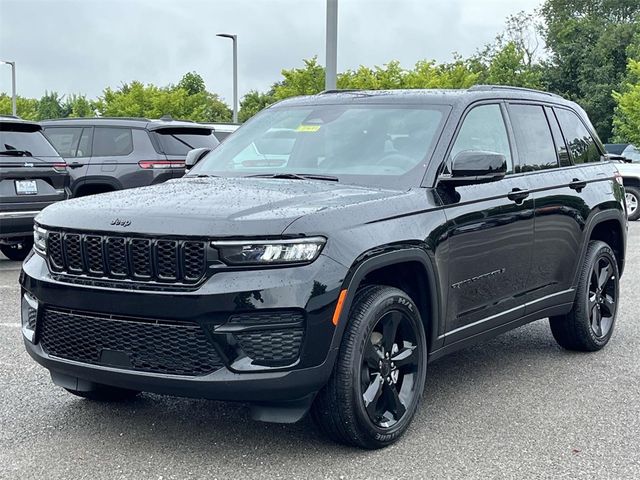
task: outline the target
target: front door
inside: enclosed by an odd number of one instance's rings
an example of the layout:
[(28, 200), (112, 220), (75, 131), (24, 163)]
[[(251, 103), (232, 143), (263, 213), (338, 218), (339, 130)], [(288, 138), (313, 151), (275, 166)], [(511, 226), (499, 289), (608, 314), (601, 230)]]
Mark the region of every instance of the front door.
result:
[(457, 187), (453, 189), (439, 186), (437, 190), (442, 200), (447, 221), (446, 241), (448, 261), (447, 303), (445, 344), (451, 343), (500, 325), (522, 315), (528, 296), (534, 228), (533, 200), (529, 194), (526, 176), (514, 173), (513, 158), (505, 118), (505, 107), (497, 102), (473, 107), (465, 116), (447, 158), (452, 160), (458, 152), (467, 150), (497, 152), (507, 157), (508, 172), (504, 179), (491, 183)]

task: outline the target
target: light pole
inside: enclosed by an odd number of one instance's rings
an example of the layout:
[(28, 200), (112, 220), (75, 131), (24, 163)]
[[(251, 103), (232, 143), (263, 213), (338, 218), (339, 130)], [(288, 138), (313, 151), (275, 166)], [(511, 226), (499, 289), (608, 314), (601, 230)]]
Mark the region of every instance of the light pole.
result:
[(238, 84), (237, 61), (237, 35), (221, 33), (216, 35), (219, 37), (228, 38), (232, 39), (233, 45), (233, 122), (236, 123), (238, 122)]
[(15, 61), (0, 61), (0, 63), (10, 65), (12, 70), (12, 115), (15, 116), (17, 115), (16, 98), (16, 86), (15, 65)]
[(326, 56), (325, 79), (325, 90), (331, 90), (336, 89), (337, 85), (337, 36), (338, 0), (327, 0), (326, 11)]

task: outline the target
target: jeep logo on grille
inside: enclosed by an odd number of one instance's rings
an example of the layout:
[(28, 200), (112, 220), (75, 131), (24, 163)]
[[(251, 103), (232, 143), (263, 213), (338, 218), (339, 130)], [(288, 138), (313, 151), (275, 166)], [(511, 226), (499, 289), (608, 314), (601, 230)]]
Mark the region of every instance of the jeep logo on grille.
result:
[(119, 226), (126, 227), (130, 225), (132, 221), (128, 220), (122, 220), (118, 218), (115, 219), (111, 221), (111, 223), (112, 226)]

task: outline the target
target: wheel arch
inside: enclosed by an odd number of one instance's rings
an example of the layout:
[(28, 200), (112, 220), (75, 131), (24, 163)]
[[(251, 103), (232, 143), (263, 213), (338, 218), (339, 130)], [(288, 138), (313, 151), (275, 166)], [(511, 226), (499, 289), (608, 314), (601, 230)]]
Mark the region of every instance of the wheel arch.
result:
[(110, 177), (97, 177), (95, 178), (87, 179), (83, 179), (77, 182), (73, 187), (72, 193), (74, 198), (78, 196), (79, 192), (83, 192), (87, 190), (94, 189), (102, 189), (107, 188), (103, 191), (109, 191), (120, 190), (124, 187), (116, 180)]
[[(416, 304), (423, 322), (427, 339), (428, 351), (432, 352), (440, 347), (439, 330), (439, 323), (444, 316), (442, 310), (443, 303), (440, 299), (440, 290), (437, 273), (432, 260), (423, 249), (415, 247), (403, 247), (403, 248), (371, 256), (360, 261), (356, 261), (345, 278), (342, 289), (346, 289), (347, 293), (338, 322), (339, 334), (335, 336), (332, 348), (338, 348), (348, 320), (349, 312), (358, 289), (366, 284), (374, 284), (392, 286), (400, 289), (406, 292)], [(399, 278), (390, 274), (401, 272), (410, 274)]]
[[(608, 244), (613, 250), (616, 255), (616, 259), (618, 264), (619, 274), (622, 275), (625, 263), (626, 239), (626, 220), (623, 213), (617, 210), (601, 211), (594, 215), (585, 229), (585, 233), (584, 240), (581, 251), (581, 259), (585, 255), (589, 242), (593, 240), (600, 240)], [(574, 278), (574, 286), (577, 282), (579, 273), (579, 265)]]

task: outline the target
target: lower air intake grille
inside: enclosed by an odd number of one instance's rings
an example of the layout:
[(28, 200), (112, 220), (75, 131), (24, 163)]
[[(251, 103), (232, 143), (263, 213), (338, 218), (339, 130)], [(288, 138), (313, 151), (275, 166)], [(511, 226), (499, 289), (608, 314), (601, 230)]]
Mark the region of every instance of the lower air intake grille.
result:
[(249, 332), (234, 334), (243, 351), (256, 363), (291, 363), (298, 358), (303, 335), (303, 328), (294, 328), (290, 329), (250, 331)]
[(195, 324), (167, 324), (125, 319), (117, 319), (65, 312), (54, 310), (44, 310), (41, 331), (41, 342), (43, 350), (50, 355), (65, 359), (91, 364), (109, 366), (147, 372), (193, 376), (204, 375), (215, 371), (223, 366), (221, 359), (201, 328)]

